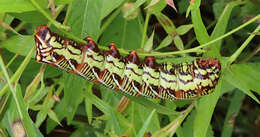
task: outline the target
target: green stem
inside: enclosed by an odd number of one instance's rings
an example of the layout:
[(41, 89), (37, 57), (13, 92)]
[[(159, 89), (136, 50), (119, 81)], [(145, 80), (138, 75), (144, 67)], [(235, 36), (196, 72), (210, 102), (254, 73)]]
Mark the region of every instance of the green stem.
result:
[(19, 32), (26, 23), (27, 22), (21, 22), (15, 29), (16, 32)]
[[(33, 54), (34, 54), (35, 50), (35, 46), (31, 46), (33, 47), (26, 57), (22, 63), (11, 78), (10, 81), (12, 83), (18, 80), (20, 77), (22, 73), (30, 61)], [(4, 87), (0, 92), (0, 97), (4, 95), (6, 93), (8, 86), (9, 85), (5, 85)]]
[(69, 15), (70, 12), (72, 7), (72, 3), (69, 3), (65, 17), (64, 21), (63, 22), (64, 25), (67, 24), (68, 19)]
[(147, 11), (147, 15), (146, 15), (144, 27), (142, 35), (141, 48), (142, 49), (144, 49), (144, 44), (147, 37), (146, 34), (147, 34), (147, 30), (149, 21), (149, 19), (151, 15), (149, 11)]
[[(19, 54), (15, 54), (15, 56), (13, 56), (11, 60), (10, 60), (6, 66), (6, 69), (11, 65), (18, 55)], [(1, 77), (3, 72), (0, 72), (0, 77)]]
[(246, 62), (252, 58), (254, 56), (260, 51), (260, 44), (256, 47), (258, 48), (255, 48), (253, 52), (252, 52), (246, 57), (242, 60), (237, 63), (242, 63)]
[(6, 80), (7, 80), (8, 85), (10, 89), (16, 104), (20, 118), (23, 120), (24, 118), (22, 114), (21, 107), (19, 103), (16, 95), (16, 91), (13, 86), (11, 81), (10, 80), (9, 76), (4, 64), (2, 57), (0, 55), (0, 64), (1, 68)]
[[(234, 33), (238, 31), (243, 28), (252, 23), (258, 19), (260, 19), (260, 14), (258, 15), (247, 22), (238, 27), (227, 33), (215, 39), (210, 41), (207, 43), (201, 45), (197, 47), (185, 50), (179, 51), (168, 52), (160, 53), (141, 53), (137, 54), (141, 57), (150, 56), (167, 56), (171, 55), (182, 54), (194, 52), (203, 52), (205, 51), (201, 49), (212, 44)], [(70, 38), (78, 42), (85, 44), (88, 44), (84, 40), (79, 38), (72, 34), (66, 31), (62, 30), (60, 31), (62, 32)], [(129, 52), (128, 50), (120, 49), (121, 48), (117, 49), (123, 54), (129, 54)], [(99, 44), (99, 48), (102, 50), (108, 50), (108, 48), (104, 46), (100, 45)]]
[(253, 33), (255, 32), (259, 32), (260, 28), (260, 25), (258, 25), (256, 29), (255, 28), (254, 32), (250, 34), (250, 35), (246, 40), (241, 46), (237, 51), (236, 49), (236, 52), (230, 57), (229, 58), (227, 62), (228, 64), (229, 65), (234, 62), (237, 58), (242, 52), (249, 43), (254, 37), (256, 34), (257, 33)]
[(176, 131), (180, 126), (184, 120), (188, 115), (190, 113), (194, 106), (193, 102), (189, 107), (180, 114), (176, 119), (166, 126), (160, 130), (155, 133), (154, 133), (152, 137), (165, 136), (172, 136), (174, 135)]
[(36, 8), (37, 9), (52, 23), (55, 27), (65, 30), (68, 30), (66, 31), (70, 30), (70, 27), (63, 25), (52, 18), (51, 17), (48, 13), (43, 10), (45, 9), (42, 9), (40, 5), (34, 0), (31, 0), (31, 2)]
[(109, 17), (104, 23), (101, 28), (100, 34), (98, 35), (101, 35), (105, 30), (112, 22), (120, 13), (122, 9), (122, 7), (118, 8), (117, 10), (113, 12), (111, 16), (109, 16)]
[[(153, 54), (153, 56), (167, 56), (176, 54), (180, 54), (194, 52), (198, 51), (200, 49), (210, 45), (230, 35), (238, 31), (248, 25), (252, 23), (258, 19), (260, 19), (260, 14), (258, 15), (252, 19), (238, 27), (227, 33), (215, 39), (210, 41), (207, 43), (201, 45), (197, 47), (181, 51), (167, 52), (163, 53)], [(141, 54), (144, 55), (148, 55), (146, 54)], [(141, 55), (140, 53), (139, 55)]]
[[(192, 44), (196, 41), (196, 37), (192, 38), (185, 46), (184, 45), (185, 49), (190, 48)], [(212, 22), (205, 28), (208, 30), (212, 28), (216, 23), (217, 21), (216, 20)]]

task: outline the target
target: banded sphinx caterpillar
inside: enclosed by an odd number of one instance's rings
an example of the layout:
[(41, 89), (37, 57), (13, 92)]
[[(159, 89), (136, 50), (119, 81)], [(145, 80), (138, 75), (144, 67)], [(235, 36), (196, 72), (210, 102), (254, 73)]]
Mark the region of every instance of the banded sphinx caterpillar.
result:
[(122, 57), (116, 47), (112, 42), (109, 46), (109, 51), (100, 51), (95, 42), (89, 37), (85, 39), (88, 44), (83, 44), (77, 43), (70, 39), (62, 37), (50, 30), (48, 26), (40, 26), (35, 29), (35, 40), (37, 48), (36, 61), (49, 64), (80, 76), (90, 81), (100, 83), (109, 88), (116, 90), (118, 90), (133, 96), (144, 96), (154, 98), (176, 100), (194, 98), (212, 93), (218, 81), (220, 75), (221, 67), (219, 60), (215, 59), (203, 58), (197, 59), (193, 61), (176, 64), (166, 63), (158, 64), (153, 56), (146, 56), (143, 62), (139, 58), (136, 51), (131, 51), (129, 55), (125, 57)]

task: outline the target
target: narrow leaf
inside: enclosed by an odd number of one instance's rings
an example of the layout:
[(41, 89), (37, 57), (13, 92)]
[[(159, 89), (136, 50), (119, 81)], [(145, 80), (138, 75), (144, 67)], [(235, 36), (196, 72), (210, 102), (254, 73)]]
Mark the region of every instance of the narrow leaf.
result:
[(152, 34), (146, 42), (144, 46), (144, 51), (147, 52), (151, 51), (153, 46), (154, 30)]
[(172, 38), (169, 34), (168, 36), (164, 38), (162, 42), (160, 44), (155, 50), (159, 50), (160, 49), (166, 47), (171, 44), (173, 39)]
[(210, 123), (215, 107), (218, 100), (220, 96), (220, 93), (222, 85), (222, 78), (220, 78), (220, 79), (214, 91), (214, 92), (207, 96), (202, 97), (199, 101), (198, 104), (196, 116), (195, 116), (193, 128), (194, 128), (194, 137), (206, 137), (207, 132), (210, 125)]
[(139, 132), (138, 131), (137, 137), (143, 137), (145, 132), (148, 127), (150, 122), (151, 122), (153, 114), (155, 113), (155, 110), (153, 110), (146, 120)]
[(179, 35), (183, 35), (187, 33), (189, 30), (193, 28), (193, 24), (190, 24), (186, 25), (182, 25), (177, 28), (176, 31)]

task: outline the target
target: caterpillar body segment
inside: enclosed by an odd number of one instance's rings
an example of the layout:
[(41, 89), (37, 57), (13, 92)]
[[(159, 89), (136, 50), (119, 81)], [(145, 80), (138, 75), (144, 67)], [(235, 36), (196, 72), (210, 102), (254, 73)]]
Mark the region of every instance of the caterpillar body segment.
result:
[(55, 33), (50, 31), (50, 29), (46, 26), (40, 26), (35, 29), (35, 40), (37, 48), (36, 57), (36, 61), (49, 64), (65, 70), (68, 72), (76, 74), (88, 80), (100, 83), (107, 87), (115, 90), (119, 90), (133, 96), (144, 96), (154, 98), (176, 100), (194, 98), (212, 93), (219, 79), (221, 68), (219, 60), (215, 59), (202, 58), (189, 62), (185, 62), (178, 64), (166, 63), (158, 64), (153, 56), (147, 56), (142, 62), (139, 58), (136, 51), (132, 51), (129, 55), (125, 57), (121, 56), (114, 43), (110, 43), (108, 52), (99, 50), (97, 44), (90, 37), (86, 38), (87, 44), (79, 44), (67, 38), (62, 37)]

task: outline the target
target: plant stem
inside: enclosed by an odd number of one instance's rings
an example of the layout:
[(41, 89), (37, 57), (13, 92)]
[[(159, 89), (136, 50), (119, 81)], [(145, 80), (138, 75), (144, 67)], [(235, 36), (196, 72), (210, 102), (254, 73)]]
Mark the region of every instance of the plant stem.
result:
[(12, 82), (11, 82), (7, 71), (4, 64), (2, 57), (0, 55), (0, 65), (3, 73), (10, 89), (16, 104), (20, 118), (23, 120), (24, 118), (21, 111), (21, 107), (19, 103), (16, 95), (16, 91), (12, 84)]
[(67, 24), (68, 19), (69, 15), (70, 12), (72, 7), (72, 3), (69, 3), (65, 17), (64, 22), (63, 20), (63, 25)]
[[(34, 54), (35, 50), (35, 46), (31, 46), (33, 47), (28, 54), (22, 63), (11, 78), (10, 81), (12, 83), (18, 80), (20, 77), (22, 73), (30, 61), (33, 54)], [(9, 85), (5, 85), (0, 92), (0, 97), (4, 95), (6, 93), (8, 86)]]
[[(260, 19), (260, 14), (258, 15), (252, 19), (238, 27), (227, 33), (215, 39), (210, 41), (207, 43), (201, 45), (197, 47), (181, 51), (167, 52), (163, 53), (153, 54), (153, 56), (167, 56), (169, 55), (180, 54), (194, 52), (198, 51), (200, 49), (210, 45), (230, 35), (238, 31), (248, 25), (254, 22), (255, 20)], [(146, 54), (138, 54), (141, 55), (148, 55)]]
[[(172, 55), (189, 53), (194, 52), (203, 52), (205, 51), (201, 49), (212, 44), (234, 33), (238, 31), (248, 25), (252, 23), (258, 19), (260, 19), (260, 14), (258, 15), (247, 22), (243, 24), (229, 32), (215, 39), (208, 42), (197, 47), (185, 50), (179, 51), (168, 52), (162, 53), (140, 53), (138, 54), (141, 58), (147, 56), (152, 56), (150, 55), (157, 56), (167, 56)], [(31, 0), (34, 5), (50, 20), (50, 22), (54, 24), (57, 28), (61, 28), (60, 32), (61, 31), (62, 32), (70, 38), (78, 42), (85, 44), (88, 44), (84, 40), (79, 38), (68, 32), (63, 30), (62, 28), (64, 28), (64, 25), (62, 25), (58, 22), (57, 22), (50, 17), (35, 1), (36, 0)], [(129, 51), (127, 50), (121, 49), (117, 49), (123, 54), (129, 54)], [(145, 43), (144, 42), (144, 34), (146, 34), (147, 26), (148, 25), (144, 25), (146, 26), (144, 29), (143, 34), (143, 38), (142, 43)], [(99, 44), (99, 48), (102, 50), (107, 50), (108, 48), (104, 46), (100, 45)], [(149, 24), (148, 23), (148, 19), (147, 19), (145, 24)], [(241, 53), (237, 53), (235, 54), (239, 54)], [(149, 14), (148, 17), (146, 17), (149, 18)], [(141, 44), (143, 45), (145, 44)], [(232, 60), (231, 62), (233, 62)]]
[(236, 49), (236, 52), (230, 57), (229, 58), (227, 62), (227, 65), (229, 65), (234, 62), (237, 58), (242, 52), (249, 43), (254, 37), (256, 34), (257, 33), (253, 33), (256, 32), (259, 32), (260, 28), (260, 25), (258, 25), (256, 29), (253, 31), (255, 32), (251, 33), (250, 35), (246, 40), (241, 46), (237, 51)]
[(101, 35), (105, 30), (112, 22), (116, 17), (120, 14), (122, 7), (119, 8), (115, 11), (113, 12), (111, 16), (109, 16), (109, 17), (104, 23), (101, 28), (100, 34), (98, 35)]
[(31, 0), (31, 2), (36, 8), (37, 9), (52, 23), (55, 27), (65, 30), (68, 30), (66, 31), (70, 30), (70, 27), (63, 25), (50, 17), (48, 13), (43, 10), (45, 9), (42, 9), (40, 5), (34, 0)]
[(248, 55), (248, 56), (243, 59), (244, 60), (239, 61), (239, 63), (243, 63), (248, 61), (249, 60), (260, 51), (260, 44), (256, 47), (258, 48), (255, 48), (253, 52)]

